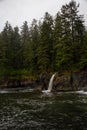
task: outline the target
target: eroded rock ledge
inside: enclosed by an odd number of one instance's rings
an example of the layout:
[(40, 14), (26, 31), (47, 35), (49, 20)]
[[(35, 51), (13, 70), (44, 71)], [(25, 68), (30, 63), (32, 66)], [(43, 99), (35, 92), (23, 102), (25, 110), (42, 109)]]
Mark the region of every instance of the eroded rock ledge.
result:
[[(57, 73), (54, 79), (53, 84), (53, 90), (55, 91), (59, 91), (74, 90), (78, 90), (83, 89), (87, 90), (87, 72), (75, 72), (71, 73)], [(49, 81), (52, 75), (52, 73), (49, 73), (51, 74), (45, 72), (45, 73), (39, 75), (37, 79), (33, 80), (29, 79), (15, 79), (15, 78), (12, 80), (5, 80), (1, 83), (0, 88), (12, 88), (25, 87), (29, 87), (41, 90), (43, 89), (47, 89), (48, 87)]]

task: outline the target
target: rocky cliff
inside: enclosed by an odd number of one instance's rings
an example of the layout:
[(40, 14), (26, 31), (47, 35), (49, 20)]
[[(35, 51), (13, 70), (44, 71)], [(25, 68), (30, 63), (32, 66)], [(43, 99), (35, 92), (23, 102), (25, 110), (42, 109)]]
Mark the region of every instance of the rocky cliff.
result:
[(73, 72), (75, 73), (70, 73), (66, 74), (56, 75), (54, 82), (54, 84), (53, 89), (58, 90), (79, 90), (83, 89), (87, 90), (87, 72)]
[[(87, 90), (87, 72), (74, 72), (72, 73), (59, 73), (61, 74), (57, 73), (56, 75), (53, 82), (53, 86), (52, 90), (55, 91), (61, 91), (74, 90), (78, 90), (83, 89)], [(3, 88), (7, 88), (11, 87), (9, 88), (15, 87), (13, 88), (17, 87), (15, 88), (20, 87), (28, 87), (26, 86), (30, 87), (29, 86), (34, 88), (37, 89), (41, 90), (43, 89), (47, 89), (48, 87), (49, 82), (52, 75), (52, 73), (49, 73), (51, 74), (45, 72), (45, 73), (40, 74), (37, 79), (33, 80), (29, 79), (22, 80), (24, 79), (15, 79), (14, 77), (14, 80), (5, 80), (1, 83), (0, 87)]]

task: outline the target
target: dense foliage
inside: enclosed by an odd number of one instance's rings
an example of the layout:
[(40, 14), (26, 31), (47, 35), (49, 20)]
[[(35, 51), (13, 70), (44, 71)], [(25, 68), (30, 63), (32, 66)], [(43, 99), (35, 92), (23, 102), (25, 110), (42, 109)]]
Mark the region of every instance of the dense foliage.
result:
[(61, 11), (57, 13), (55, 19), (47, 12), (45, 14), (43, 18), (38, 23), (38, 21), (34, 19), (30, 27), (28, 25), (27, 21), (24, 22), (20, 32), (18, 27), (13, 28), (7, 21), (3, 30), (0, 34), (0, 75), (7, 74), (5, 73), (9, 74), (15, 71), (18, 73), (26, 73), (26, 72), (30, 73), (34, 73), (46, 71), (52, 71), (73, 70), (85, 70), (87, 67), (87, 31), (85, 28), (84, 23), (83, 16), (79, 14), (78, 10), (79, 6), (75, 1), (71, 1), (70, 3), (62, 6)]

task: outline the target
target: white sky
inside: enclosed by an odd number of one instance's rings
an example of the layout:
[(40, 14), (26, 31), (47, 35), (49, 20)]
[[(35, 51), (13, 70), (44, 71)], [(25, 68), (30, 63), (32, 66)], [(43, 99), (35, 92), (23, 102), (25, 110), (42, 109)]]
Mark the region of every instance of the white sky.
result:
[[(69, 3), (71, 1), (69, 0), (0, 0), (0, 31), (2, 30), (6, 21), (8, 20), (11, 25), (14, 26), (20, 26), (18, 27), (22, 26), (22, 25), (25, 20), (28, 21), (29, 25), (30, 25), (33, 19), (34, 18), (38, 20), (44, 16), (45, 12), (47, 12), (51, 14), (53, 16), (57, 15), (56, 14), (65, 3)], [(87, 0), (76, 0), (77, 4), (79, 1), (80, 5), (79, 10), (80, 10), (80, 14), (83, 14), (84, 16), (85, 22), (86, 20), (86, 26), (87, 24), (87, 11), (86, 13), (87, 7)]]

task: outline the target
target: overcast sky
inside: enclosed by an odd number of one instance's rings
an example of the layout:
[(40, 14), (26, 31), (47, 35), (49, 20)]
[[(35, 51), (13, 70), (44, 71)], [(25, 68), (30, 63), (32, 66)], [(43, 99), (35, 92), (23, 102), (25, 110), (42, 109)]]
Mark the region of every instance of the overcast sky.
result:
[[(54, 16), (55, 16), (55, 14), (59, 11), (63, 4), (68, 3), (71, 1), (69, 0), (0, 0), (0, 31), (2, 30), (6, 21), (8, 20), (11, 25), (14, 26), (18, 26), (20, 27), (23, 23), (24, 21), (28, 21), (29, 25), (32, 21), (34, 17), (36, 19), (38, 20), (43, 17), (45, 12), (47, 12)], [(87, 25), (87, 0), (76, 0), (77, 3), (80, 3), (80, 7), (79, 8), (80, 14), (83, 14), (84, 16), (84, 18), (86, 22), (85, 24)]]

